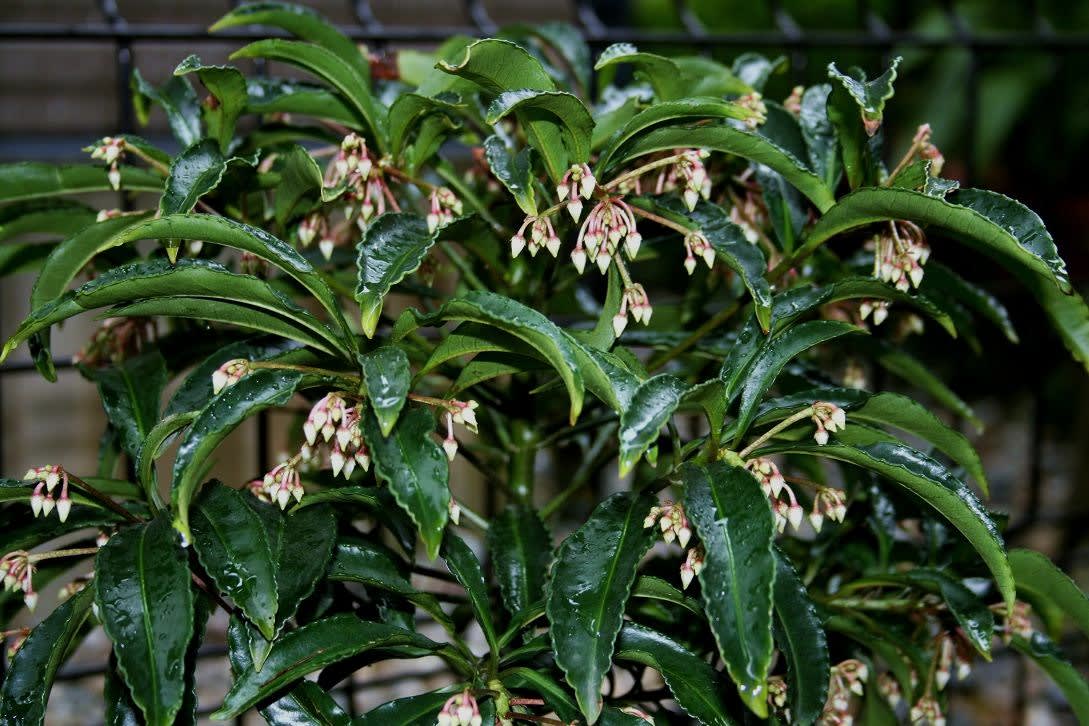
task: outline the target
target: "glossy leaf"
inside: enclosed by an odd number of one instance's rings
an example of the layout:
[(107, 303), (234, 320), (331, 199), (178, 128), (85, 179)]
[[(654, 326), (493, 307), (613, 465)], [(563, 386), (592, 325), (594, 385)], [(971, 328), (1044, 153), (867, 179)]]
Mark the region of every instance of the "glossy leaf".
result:
[(736, 723), (722, 694), (725, 685), (720, 675), (705, 661), (662, 633), (632, 622), (624, 624), (616, 644), (616, 658), (648, 665), (659, 672), (679, 705), (686, 713), (701, 724), (724, 726)]
[(1034, 633), (1030, 641), (1016, 635), (1011, 643), (1014, 649), (1036, 662), (1062, 691), (1075, 715), (1080, 723), (1089, 722), (1089, 685), (1079, 671), (1065, 659), (1054, 643), (1039, 633)]
[(247, 79), (247, 95), (246, 112), (257, 114), (273, 114), (282, 113), (327, 119), (345, 125), (354, 125), (357, 121), (357, 115), (337, 94), (320, 85), (281, 78), (253, 77)]
[(828, 76), (842, 86), (855, 101), (860, 109), (861, 116), (868, 134), (872, 136), (881, 124), (885, 102), (894, 95), (893, 85), (897, 76), (897, 69), (902, 58), (896, 56), (892, 61), (890, 67), (879, 76), (870, 81), (860, 69), (851, 69), (850, 75), (839, 72), (834, 63), (828, 65)]
[(537, 208), (533, 183), (534, 179), (532, 166), (533, 154), (532, 147), (528, 147), (517, 153), (512, 153), (498, 136), (492, 135), (485, 140), (483, 145), (489, 168), (495, 177), (499, 180), (515, 199), (522, 211), (529, 215), (537, 215)]
[(578, 97), (562, 91), (538, 91), (524, 89), (507, 91), (498, 96), (488, 108), (485, 120), (493, 126), (510, 114), (518, 112), (531, 114), (535, 118), (541, 118), (543, 114), (554, 117), (561, 130), (563, 140), (570, 153), (570, 163), (575, 164), (585, 163), (589, 157), (591, 138), (594, 126), (594, 121), (588, 109)]
[(842, 336), (862, 332), (860, 328), (845, 322), (826, 320), (817, 320), (800, 324), (787, 330), (779, 336), (765, 343), (748, 368), (745, 382), (741, 388), (736, 440), (743, 436), (756, 413), (756, 408), (760, 400), (773, 383), (784, 366), (796, 356), (814, 346)]
[(273, 646), (261, 671), (248, 670), (237, 673), (234, 682), (221, 707), (211, 715), (213, 719), (227, 719), (238, 715), (265, 698), (300, 680), (306, 675), (338, 661), (372, 650), (402, 646), (407, 646), (424, 654), (439, 650), (440, 645), (417, 633), (388, 625), (363, 621), (350, 614), (341, 614), (315, 621), (282, 636)]
[(994, 616), (985, 603), (963, 583), (941, 570), (932, 568), (914, 568), (903, 573), (892, 575), (876, 575), (871, 579), (898, 584), (909, 584), (935, 592), (940, 595), (966, 638), (986, 660), (990, 660), (991, 642), (994, 636)]
[(776, 549), (776, 575), (774, 585), (774, 606), (776, 617), (775, 642), (787, 661), (788, 695), (792, 717), (799, 723), (812, 723), (818, 720), (824, 708), (829, 684), (830, 664), (827, 639), (821, 619), (808, 595), (804, 584), (785, 555)]
[(89, 369), (89, 375), (97, 384), (101, 401), (111, 424), (119, 432), (122, 447), (134, 461), (139, 457), (146, 437), (159, 419), (160, 398), (168, 377), (165, 360), (158, 350), (152, 350), (108, 367)]
[[(66, 165), (62, 166), (33, 162), (21, 162), (0, 165), (0, 203), (66, 195), (109, 191), (113, 189), (107, 177), (107, 169), (101, 166), (85, 165)], [(121, 187), (127, 190), (157, 192), (162, 191), (163, 181), (161, 176), (139, 168), (121, 167)]]
[(376, 476), (385, 483), (402, 509), (407, 512), (415, 523), (431, 560), (438, 556), (444, 530), (449, 514), (448, 509), (450, 494), (448, 485), (449, 467), (445, 453), (432, 437), (435, 427), (435, 422), (430, 412), (423, 408), (414, 408), (401, 416), (389, 438), (383, 436), (376, 418), (369, 412), (362, 417), (362, 429), (373, 458)]
[(146, 81), (138, 70), (134, 70), (130, 82), (134, 109), (140, 123), (147, 126), (150, 111), (149, 102), (159, 105), (165, 113), (172, 133), (182, 147), (188, 147), (198, 142), (202, 136), (200, 120), (200, 103), (188, 79), (182, 76), (171, 76), (161, 86), (156, 87)]
[(657, 442), (660, 430), (672, 417), (688, 387), (683, 381), (669, 374), (660, 374), (640, 384), (634, 393), (628, 406), (621, 412), (619, 434), (620, 447), (619, 460), (619, 476), (627, 476), (646, 451)]
[(973, 546), (987, 565), (1005, 601), (1012, 604), (1015, 592), (1013, 575), (999, 531), (987, 511), (965, 484), (932, 459), (903, 444), (887, 441), (877, 441), (855, 445), (840, 442), (841, 438), (849, 441), (851, 423), (848, 429), (833, 435), (833, 441), (823, 447), (813, 443), (775, 444), (757, 451), (757, 455), (778, 452), (786, 452), (827, 457), (851, 463), (873, 471), (902, 486), (930, 505), (958, 529)]
[(276, 570), (266, 531), (260, 519), (242, 501), (244, 494), (215, 482), (202, 493), (191, 513), (191, 525), (194, 548), (204, 569), (212, 579), (220, 593), (230, 597), (268, 640), (274, 638), (277, 609), (277, 591)]
[(79, 634), (90, 613), (93, 600), (93, 586), (87, 586), (60, 605), (31, 631), (21, 646), (7, 663), (0, 691), (0, 722), (14, 726), (41, 725), (45, 723), (46, 706), (57, 671), (79, 638)]
[(47, 235), (65, 238), (74, 234), (95, 222), (96, 210), (78, 201), (62, 198), (29, 200), (7, 204), (0, 208), (0, 241), (15, 239), (28, 235)]
[(302, 146), (294, 145), (285, 153), (281, 173), (281, 182), (276, 191), (274, 216), (279, 224), (285, 225), (297, 215), (309, 211), (312, 206), (321, 200), (323, 185), (322, 173), (313, 157)]
[(488, 545), (495, 575), (505, 607), (512, 617), (522, 614), (533, 604), (539, 601), (543, 595), (551, 558), (552, 546), (551, 536), (537, 512), (526, 506), (510, 504), (492, 520), (488, 532)]
[(682, 468), (685, 510), (705, 548), (704, 567), (698, 575), (705, 609), (720, 653), (744, 703), (757, 715), (763, 717), (767, 714), (767, 680), (773, 647), (772, 630), (773, 587), (776, 577), (776, 564), (772, 548), (775, 533), (773, 518), (767, 499), (754, 477), (742, 467), (716, 462), (707, 466), (689, 463)]
[(95, 566), (95, 600), (99, 617), (115, 648), (119, 668), (149, 726), (172, 725), (184, 698), (185, 655), (194, 627), (194, 607), (189, 571), (176, 534), (164, 516), (147, 523), (127, 528), (116, 534), (99, 550)]
[(238, 69), (228, 66), (203, 64), (198, 56), (190, 55), (175, 68), (174, 75), (179, 76), (195, 72), (211, 95), (215, 99), (215, 103), (205, 105), (204, 117), (211, 137), (217, 140), (221, 152), (226, 154), (232, 141), (237, 121), (247, 104), (248, 96), (246, 79)]
[(378, 420), (383, 437), (389, 436), (405, 403), (410, 388), (411, 372), (407, 356), (401, 349), (391, 346), (385, 346), (359, 357), (362, 372), (364, 389), (371, 406)]
[(622, 625), (624, 608), (640, 561), (653, 542), (655, 530), (643, 527), (643, 521), (656, 501), (651, 496), (620, 493), (608, 498), (597, 507), (586, 522), (560, 545), (552, 570), (546, 606), (556, 663), (564, 673), (569, 684), (574, 688), (580, 709), (592, 725), (602, 710), (601, 684), (611, 667), (614, 643)]
[(175, 526), (187, 542), (192, 540), (189, 524), (189, 507), (208, 465), (211, 456), (221, 442), (246, 419), (269, 407), (283, 405), (291, 398), (302, 379), (301, 373), (263, 369), (250, 373), (234, 385), (225, 389), (204, 408), (187, 431), (178, 451), (174, 464), (171, 497), (175, 510)]
[(451, 532), (446, 534), (442, 547), (442, 555), (447, 567), (464, 589), (477, 621), (493, 655), (497, 659), (500, 651), (488, 593), (488, 587), (481, 564), (471, 549), (457, 534)]
[(452, 691), (442, 690), (392, 700), (374, 708), (353, 721), (353, 726), (385, 726), (390, 723), (406, 726), (433, 726), (437, 721), (438, 714), (447, 700), (456, 693)]
[[(1009, 560), (1020, 597), (1038, 604), (1036, 608), (1045, 612), (1049, 608), (1055, 608), (1063, 615), (1070, 618), (1077, 628), (1089, 637), (1089, 597), (1079, 589), (1076, 583), (1042, 554), (1031, 550), (1018, 548), (1009, 551)], [(1061, 634), (1061, 621), (1054, 624), (1052, 636), (1058, 638)]]
[(631, 43), (616, 43), (605, 49), (600, 55), (594, 67), (597, 72), (618, 64), (630, 64), (633, 68), (636, 78), (645, 81), (651, 85), (659, 102), (672, 101), (686, 95), (687, 90), (685, 80), (677, 63), (670, 59), (656, 54), (641, 52)]
[(803, 94), (798, 121), (806, 146), (809, 167), (820, 177), (829, 189), (835, 189), (842, 174), (842, 170), (839, 158), (839, 143), (834, 129), (828, 117), (828, 99), (832, 87), (826, 83), (808, 87)]

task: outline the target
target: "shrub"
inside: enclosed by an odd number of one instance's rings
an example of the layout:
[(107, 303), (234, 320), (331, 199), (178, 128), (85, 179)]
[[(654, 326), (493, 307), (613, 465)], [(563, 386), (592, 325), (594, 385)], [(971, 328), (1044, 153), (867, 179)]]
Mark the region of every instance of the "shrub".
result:
[[(1067, 618), (1089, 628), (1089, 601), (1042, 555), (1004, 548), (1001, 517), (986, 510), (987, 476), (973, 445), (938, 413), (972, 417), (966, 404), (902, 346), (909, 335), (974, 338), (977, 323), (1016, 338), (1000, 301), (941, 262), (956, 243), (998, 263), (1030, 289), (1077, 360), (1089, 361), (1089, 314), (1039, 217), (1016, 201), (940, 177), (942, 158), (924, 125), (908, 150), (883, 149), (883, 108), (893, 94), (896, 64), (873, 79), (830, 66), (828, 83), (797, 90), (781, 105), (760, 96), (777, 63), (746, 53), (730, 68), (702, 57), (666, 57), (615, 44), (592, 63), (587, 45), (567, 26), (512, 29), (493, 39), (451, 38), (435, 52), (371, 58), (311, 11), (266, 2), (233, 10), (214, 29), (260, 23), (295, 37), (255, 41), (232, 54), (300, 68), (311, 80), (253, 76), (189, 56), (160, 86), (134, 75), (138, 115), (161, 109), (182, 151), (174, 156), (131, 134), (104, 138), (90, 145), (91, 166), (20, 164), (0, 168), (0, 237), (36, 234), (64, 241), (13, 245), (10, 259), (39, 269), (27, 316), (3, 349), (4, 358), (26, 342), (42, 375), (54, 379), (50, 328), (87, 310), (106, 318), (77, 364), (98, 389), (109, 423), (97, 472), (71, 472), (62, 460), (3, 483), (4, 619), (36, 605), (38, 586), (68, 579), (50, 615), (15, 640), (0, 696), (3, 723), (41, 723), (57, 668), (91, 628), (101, 625), (114, 646), (104, 692), (109, 723), (187, 724), (195, 720), (194, 657), (212, 611), (226, 610), (233, 683), (215, 717), (229, 718), (256, 707), (270, 723), (348, 723), (329, 689), (374, 660), (438, 656), (449, 670), (448, 687), (379, 706), (360, 723), (674, 723), (736, 724), (754, 716), (798, 723), (944, 719), (949, 689), (999, 642), (1038, 662), (1058, 683), (1081, 719), (1089, 719), (1089, 690), (1053, 643)], [(242, 487), (207, 479), (224, 439), (250, 417), (306, 404), (287, 432), (296, 453)], [(484, 517), (451, 497), (451, 461), (460, 461), (504, 506)], [(97, 213), (72, 196), (119, 188), (129, 207)], [(866, 387), (875, 370), (937, 403), (934, 410), (900, 393)], [(555, 549), (552, 528), (577, 522)], [(177, 440), (173, 468), (155, 466)], [(71, 569), (93, 560), (93, 573), (72, 578)], [(416, 629), (421, 617), (435, 626), (435, 639)]]

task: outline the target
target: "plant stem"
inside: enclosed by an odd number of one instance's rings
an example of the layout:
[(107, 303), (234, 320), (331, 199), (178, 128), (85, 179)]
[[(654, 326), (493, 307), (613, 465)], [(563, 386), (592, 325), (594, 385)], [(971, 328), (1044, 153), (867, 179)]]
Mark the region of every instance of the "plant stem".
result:
[(264, 361), (248, 361), (248, 367), (252, 369), (260, 369), (285, 370), (299, 372), (328, 377), (338, 378), (350, 380), (357, 384), (360, 382), (360, 377), (350, 373), (343, 373), (321, 368), (303, 365)]
[(777, 434), (801, 420), (813, 415), (814, 411), (813, 407), (809, 406), (797, 412), (789, 417), (767, 431), (739, 453), (739, 455), (742, 459), (746, 459), (755, 449)]
[(90, 547), (88, 548), (76, 548), (59, 550), (41, 553), (32, 553), (27, 556), (28, 563), (35, 563), (46, 560), (67, 557), (76, 557), (94, 555), (98, 553), (98, 547)]
[(489, 529), (489, 523), (481, 516), (465, 505), (459, 502), (458, 505), (461, 511), (461, 515), (465, 517), (470, 522), (486, 533)]
[(612, 179), (601, 187), (607, 191), (610, 191), (626, 181), (630, 179), (636, 178), (648, 172), (661, 167), (671, 165), (683, 159), (683, 154), (677, 154), (670, 156), (655, 160), (643, 165)]
[(653, 372), (661, 368), (669, 362), (687, 351), (707, 335), (725, 323), (736, 313), (740, 306), (739, 302), (735, 301), (709, 319), (682, 341), (647, 364), (648, 372)]
[(690, 235), (697, 230), (672, 221), (652, 212), (647, 211), (636, 205), (630, 205), (632, 212), (637, 215), (652, 221), (660, 225), (673, 230), (684, 236)]
[(512, 439), (513, 448), (510, 458), (508, 477), (508, 482), (512, 495), (522, 504), (531, 504), (534, 486), (537, 445), (537, 433), (528, 422), (517, 418), (513, 423), (512, 430)]
[(142, 519), (130, 512), (110, 498), (100, 492), (88, 483), (66, 470), (69, 481), (73, 483), (86, 495), (104, 507), (120, 515), (125, 519), (133, 523), (139, 523), (143, 521)]

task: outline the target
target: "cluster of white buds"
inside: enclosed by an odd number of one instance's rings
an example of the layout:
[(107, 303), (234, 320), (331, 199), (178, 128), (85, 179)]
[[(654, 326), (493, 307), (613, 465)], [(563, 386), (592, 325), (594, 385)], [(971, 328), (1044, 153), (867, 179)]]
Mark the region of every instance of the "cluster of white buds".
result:
[(468, 689), (461, 693), (454, 695), (446, 701), (437, 718), (437, 726), (481, 726), (482, 719), (477, 702)]
[(833, 403), (819, 401), (812, 404), (813, 412), (812, 419), (817, 429), (813, 436), (818, 445), (827, 445), (829, 438), (829, 434), (845, 428), (846, 422), (845, 411)]
[(692, 532), (682, 504), (666, 501), (659, 506), (653, 506), (643, 523), (644, 528), (651, 528), (657, 523), (660, 529), (662, 538), (666, 543), (672, 543), (675, 539), (682, 548), (686, 547), (690, 539)]
[(643, 286), (637, 283), (624, 289), (618, 313), (613, 317), (612, 324), (615, 335), (619, 337), (626, 328), (629, 315), (636, 321), (645, 325), (649, 325), (653, 310)]
[(634, 259), (638, 253), (642, 240), (641, 234), (637, 231), (635, 217), (629, 205), (621, 197), (611, 197), (598, 203), (591, 211), (581, 226), (571, 258), (579, 272), (583, 272), (587, 259), (595, 263), (603, 275), (608, 269), (612, 260), (623, 244), (623, 248), (629, 259)]
[(924, 696), (910, 708), (909, 720), (911, 724), (930, 724), (930, 726), (945, 726), (946, 720), (942, 712), (940, 705), (937, 700), (929, 696)]
[(918, 127), (917, 132), (913, 140), (914, 145), (918, 150), (920, 157), (931, 162), (930, 171), (930, 176), (939, 176), (944, 165), (944, 157), (938, 148), (931, 141), (931, 129), (929, 124), (923, 124)]
[(234, 385), (246, 375), (250, 372), (250, 361), (243, 359), (233, 359), (223, 364), (213, 372), (212, 377), (213, 391), (216, 395), (226, 388)]
[(556, 188), (557, 196), (560, 202), (566, 202), (566, 208), (574, 221), (578, 223), (583, 207), (583, 199), (590, 200), (597, 185), (596, 180), (588, 164), (577, 164), (571, 166), (562, 178), (560, 183)]
[(463, 212), (462, 202), (448, 187), (434, 187), (429, 197), (430, 209), (426, 219), (430, 234), (451, 223), (456, 216), (460, 216)]
[(819, 723), (831, 726), (848, 726), (854, 722), (850, 707), (851, 694), (862, 696), (864, 692), (864, 685), (868, 677), (868, 667), (859, 660), (850, 659), (832, 667), (827, 700)]
[(680, 158), (674, 163), (665, 168), (659, 173), (654, 194), (659, 195), (682, 187), (682, 199), (690, 212), (694, 209), (700, 198), (709, 199), (711, 191), (711, 181), (703, 161), (711, 155), (709, 151), (702, 149), (685, 149), (674, 152)]
[(750, 471), (759, 482), (766, 496), (773, 497), (778, 497), (780, 492), (786, 485), (785, 479), (777, 466), (771, 459), (764, 457), (759, 457), (748, 460), (744, 466)]
[(691, 583), (694, 578), (699, 575), (704, 566), (704, 561), (705, 553), (701, 545), (688, 549), (685, 562), (680, 567), (680, 574), (682, 585), (682, 589), (686, 589)]
[(12, 638), (6, 650), (6, 655), (9, 661), (14, 657), (24, 643), (32, 630), (26, 627), (4, 632), (5, 638)]
[(955, 673), (958, 680), (963, 680), (971, 674), (971, 663), (967, 655), (968, 645), (962, 642), (954, 635), (947, 633), (940, 638), (937, 648), (937, 663), (935, 671), (935, 684), (939, 690), (944, 689)]
[(326, 186), (335, 186), (348, 178), (351, 173), (358, 172), (365, 178), (369, 175), (373, 166), (373, 162), (367, 148), (365, 139), (354, 133), (350, 133), (342, 139), (340, 148), (327, 169), (326, 180)]
[(340, 393), (332, 392), (323, 397), (312, 407), (307, 419), (303, 425), (303, 432), (307, 443), (313, 446), (317, 440), (319, 433), (324, 442), (329, 442), (337, 431), (337, 425), (343, 420), (348, 407), (346, 402)]
[[(30, 505), (35, 518), (40, 515), (47, 516), (56, 508), (58, 518), (61, 522), (65, 522), (71, 510), (71, 501), (68, 490), (69, 484), (68, 476), (65, 470), (59, 465), (47, 465), (29, 469), (24, 476), (24, 481), (37, 482), (30, 498)], [(58, 484), (62, 487), (58, 498), (54, 501), (53, 492)]]
[(859, 390), (863, 390), (867, 388), (867, 377), (865, 369), (858, 360), (852, 358), (847, 360), (842, 377), (842, 383), (844, 387)]
[(298, 468), (298, 461), (296, 457), (277, 465), (262, 478), (262, 486), (264, 493), (268, 500), (279, 505), (281, 509), (285, 509), (292, 496), (296, 501), (300, 501), (304, 493)]
[(453, 428), (455, 423), (466, 426), (471, 432), (476, 433), (478, 429), (478, 424), (475, 411), (480, 406), (475, 400), (461, 401), (457, 400), (443, 401), (446, 408), (445, 419), (447, 434), (442, 443), (443, 448), (449, 460), (454, 461), (458, 448), (458, 443), (455, 437)]
[[(786, 482), (778, 467), (771, 459), (758, 457), (747, 461), (745, 465), (761, 485), (762, 490), (768, 498), (774, 517), (776, 529), (780, 534), (784, 532), (788, 523), (796, 530), (800, 527), (805, 514), (792, 489)], [(786, 499), (780, 498), (785, 493)]]
[(747, 241), (751, 244), (758, 244), (760, 237), (757, 227), (762, 227), (766, 220), (766, 212), (759, 195), (750, 190), (746, 192), (745, 196), (731, 207), (729, 216), (731, 221), (740, 227)]
[(892, 234), (877, 234), (873, 240), (874, 254), (873, 277), (892, 284), (899, 290), (907, 292), (913, 284), (917, 288), (922, 282), (924, 275), (923, 267), (929, 258), (930, 249), (925, 240), (921, 229), (910, 223), (891, 224)]
[(331, 230), (326, 217), (320, 212), (315, 212), (305, 216), (296, 229), (297, 238), (304, 249), (309, 247), (316, 238), (321, 253), (326, 260), (330, 259), (336, 244), (336, 237)]
[(884, 300), (875, 300), (865, 299), (860, 304), (859, 310), (861, 319), (866, 320), (872, 313), (874, 325), (880, 325), (887, 319), (889, 306), (889, 302)]
[(744, 121), (745, 125), (751, 129), (754, 129), (765, 122), (767, 117), (767, 109), (760, 92), (752, 91), (754, 92), (739, 97), (735, 102), (752, 113), (752, 115)]
[(791, 718), (790, 711), (787, 707), (788, 695), (788, 684), (782, 676), (770, 676), (767, 681), (767, 701), (774, 711), (779, 713), (785, 723), (791, 723)]
[(460, 525), (461, 507), (452, 496), (451, 497), (448, 503), (448, 508), (449, 520), (456, 526)]
[(889, 672), (884, 672), (879, 675), (877, 681), (877, 687), (879, 692), (894, 710), (902, 700), (902, 694), (899, 682)]
[(803, 85), (797, 85), (793, 87), (790, 95), (783, 101), (783, 107), (789, 112), (796, 116), (800, 115), (801, 111), (801, 104), (805, 89)]
[(834, 522), (843, 522), (847, 511), (845, 495), (842, 490), (822, 486), (818, 491), (814, 498), (812, 510), (808, 517), (815, 531), (820, 532), (825, 517)]
[(84, 151), (90, 152), (92, 159), (100, 159), (108, 165), (108, 181), (114, 190), (120, 190), (121, 175), (118, 164), (124, 159), (125, 141), (122, 137), (104, 137), (95, 144), (84, 149)]
[[(518, 231), (510, 240), (512, 257), (517, 257), (523, 249), (528, 248), (531, 256), (535, 256), (542, 248), (547, 249), (554, 257), (558, 256), (561, 242), (548, 216), (527, 216)], [(528, 242), (525, 236), (527, 228), (529, 229), (529, 237)]]
[(22, 549), (5, 555), (0, 560), (0, 576), (3, 580), (5, 590), (13, 592), (22, 591), (25, 605), (31, 612), (35, 608), (38, 596), (33, 588), (32, 579), (35, 567), (28, 553)]
[(705, 236), (700, 231), (693, 231), (685, 235), (684, 241), (686, 256), (684, 263), (685, 269), (689, 275), (693, 275), (697, 264), (696, 257), (702, 258), (708, 268), (713, 268), (715, 257), (715, 252), (712, 246)]
[(355, 205), (359, 205), (359, 225), (362, 229), (375, 214), (383, 214), (387, 208), (387, 204), (396, 211), (400, 209), (386, 181), (381, 160), (375, 161), (369, 152), (364, 138), (353, 133), (346, 136), (342, 141), (340, 150), (331, 162), (326, 174), (326, 186), (336, 186), (342, 182), (346, 183), (346, 197), (349, 201), (346, 215), (350, 218), (355, 215)]
[(1027, 639), (1031, 639), (1035, 631), (1031, 618), (1031, 607), (1023, 601), (1015, 601), (1013, 611), (1009, 612), (1004, 604), (992, 605), (990, 609), (1005, 617), (1005, 624), (998, 629), (1003, 633), (1002, 637), (1007, 646), (1015, 635)]
[(621, 712), (639, 719), (645, 722), (653, 725), (655, 722), (652, 716), (648, 713), (634, 706), (626, 706), (619, 709)]
[(331, 392), (315, 403), (303, 425), (303, 432), (307, 444), (300, 453), (300, 458), (311, 459), (317, 454), (311, 449), (319, 440), (331, 444), (329, 459), (334, 477), (342, 474), (349, 479), (357, 464), (365, 471), (369, 470), (371, 460), (369, 450), (364, 442), (360, 425), (360, 414), (357, 408), (348, 406), (343, 396), (337, 392)]

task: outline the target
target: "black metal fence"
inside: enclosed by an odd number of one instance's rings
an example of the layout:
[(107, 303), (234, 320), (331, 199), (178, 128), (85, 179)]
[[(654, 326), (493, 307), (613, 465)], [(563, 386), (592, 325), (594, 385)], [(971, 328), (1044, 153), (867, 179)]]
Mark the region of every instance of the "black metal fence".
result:
[[(952, 32), (936, 34), (894, 29), (868, 0), (855, 0), (855, 26), (847, 30), (807, 29), (794, 18), (781, 0), (767, 0), (774, 27), (766, 30), (730, 32), (707, 27), (686, 0), (672, 0), (681, 30), (661, 30), (617, 25), (612, 18), (623, 17), (626, 2), (579, 0), (570, 3), (548, 0), (557, 6), (559, 19), (573, 20), (595, 52), (615, 42), (629, 42), (646, 47), (665, 45), (690, 47), (706, 52), (721, 49), (771, 48), (788, 55), (792, 75), (799, 82), (805, 77), (810, 54), (818, 51), (863, 50), (885, 59), (898, 49), (957, 49), (968, 53), (969, 61), (964, 94), (954, 102), (963, 104), (966, 116), (959, 148), (964, 152), (963, 182), (970, 182), (978, 172), (974, 140), (979, 128), (981, 59), (989, 54), (1027, 50), (1052, 56), (1062, 62), (1068, 55), (1089, 53), (1089, 32), (1056, 32), (1039, 9), (1039, 1), (1031, 2), (1033, 22), (1023, 30), (985, 33), (973, 31), (952, 0), (937, 2)], [(230, 29), (211, 36), (204, 25), (155, 22), (129, 22), (115, 0), (87, 0), (97, 6), (99, 20), (92, 22), (11, 22), (0, 9), (0, 44), (92, 42), (112, 47), (117, 102), (115, 130), (127, 134), (136, 130), (129, 80), (136, 63), (134, 45), (148, 43), (177, 46), (208, 41), (248, 41), (268, 36), (268, 32), (255, 29)], [(340, 27), (346, 34), (378, 51), (400, 44), (436, 44), (455, 34), (486, 36), (498, 29), (483, 0), (461, 0), (462, 10), (470, 24), (448, 25), (390, 25), (381, 23), (368, 0), (346, 0), (355, 24)], [(1042, 410), (1038, 405), (1031, 424), (1027, 453), (1031, 461), (1027, 508), (1017, 527), (1022, 530), (1038, 521), (1041, 482)], [(268, 418), (263, 414), (258, 421), (255, 472), (264, 471), (269, 463)], [(349, 678), (343, 685), (349, 711), (354, 708), (357, 691), (389, 686), (388, 679), (372, 680), (362, 685)], [(58, 675), (61, 682), (102, 676), (102, 669), (69, 669)], [(0, 382), (11, 374), (33, 371), (31, 362), (13, 360), (0, 368)], [(222, 658), (226, 652), (221, 645), (204, 648), (200, 657)], [(57, 360), (62, 375), (72, 375), (72, 360)], [(0, 421), (12, 420), (4, 408), (3, 389), (0, 384)], [(5, 471), (4, 437), (0, 435), (0, 472)], [(8, 139), (7, 147), (19, 149), (18, 140)], [(224, 11), (239, 4), (227, 2)]]

